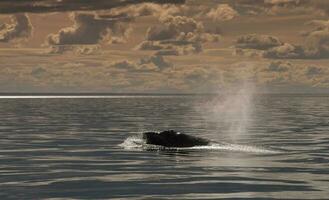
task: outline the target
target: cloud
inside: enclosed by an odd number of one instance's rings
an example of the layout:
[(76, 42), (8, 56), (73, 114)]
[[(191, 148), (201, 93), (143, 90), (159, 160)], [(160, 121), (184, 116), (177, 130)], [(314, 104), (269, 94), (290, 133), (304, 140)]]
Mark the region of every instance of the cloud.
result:
[(308, 24), (315, 26), (316, 28), (310, 31), (302, 32), (305, 37), (305, 43), (301, 45), (297, 45), (285, 43), (281, 46), (273, 47), (275, 48), (270, 49), (264, 53), (264, 57), (273, 58), (289, 58), (310, 59), (329, 58), (329, 21), (319, 20), (315, 20), (317, 21), (312, 21)]
[(279, 16), (286, 15), (305, 15), (324, 16), (329, 13), (328, 5), (329, 5), (327, 0), (234, 0), (236, 1), (227, 2), (236, 10), (238, 10), (241, 15), (281, 15)]
[(236, 45), (234, 45), (238, 48), (255, 49), (263, 50), (278, 46), (280, 46), (284, 43), (281, 41), (276, 37), (268, 35), (260, 35), (254, 34), (250, 34), (248, 35), (243, 35), (237, 38)]
[(75, 48), (74, 46), (68, 45), (51, 45), (53, 46), (48, 46), (50, 47), (46, 49), (45, 52), (45, 53), (50, 54), (61, 54), (69, 51), (73, 51)]
[(305, 55), (306, 57), (317, 58), (328, 58), (329, 56), (329, 21), (322, 21), (319, 20), (309, 23), (316, 26), (315, 30), (309, 32), (306, 37), (305, 50)]
[(166, 16), (160, 19), (160, 20), (163, 25), (153, 26), (148, 29), (146, 35), (146, 39), (151, 41), (158, 40), (164, 40), (175, 39), (180, 36), (183, 37), (180, 35), (192, 34), (196, 32), (201, 31), (201, 29), (203, 29), (202, 25), (199, 21), (199, 23), (193, 19), (188, 17), (182, 16)]
[(278, 5), (282, 4), (280, 5), (286, 4), (290, 4), (288, 3), (293, 4), (299, 4), (300, 0), (264, 0), (264, 3), (267, 4), (277, 5), (280, 4)]
[(33, 69), (32, 68), (31, 75), (32, 76), (36, 78), (42, 78), (47, 72), (47, 70), (41, 67), (38, 67)]
[(304, 53), (304, 49), (302, 46), (290, 44), (288, 43), (284, 43), (283, 45), (279, 46), (269, 49), (263, 53), (263, 56), (266, 58), (279, 58), (286, 59), (290, 58), (291, 59), (302, 58), (305, 56)]
[(291, 63), (279, 61), (273, 61), (275, 62), (271, 62), (268, 66), (266, 70), (270, 72), (284, 72), (288, 71), (291, 67), (292, 66)]
[(141, 64), (135, 63), (131, 61), (127, 60), (120, 60), (122, 61), (118, 61), (111, 64), (111, 68), (112, 67), (120, 69), (124, 69), (130, 72), (152, 72), (157, 71), (159, 70), (158, 66), (157, 66), (153, 63)]
[(233, 55), (240, 56), (244, 56), (254, 58), (259, 57), (263, 57), (263, 53), (264, 52), (253, 49), (247, 49), (235, 48), (233, 52)]
[[(310, 59), (329, 58), (329, 21), (321, 20), (315, 20), (306, 24), (315, 26), (314, 30), (301, 32), (305, 39), (304, 44), (292, 44), (283, 42), (276, 37), (267, 35), (258, 35), (254, 34), (246, 35), (241, 36), (237, 39), (235, 47), (245, 49), (251, 49), (264, 50), (262, 53), (263, 57), (267, 58), (284, 59)], [(246, 53), (241, 50), (236, 50), (236, 55), (242, 55)]]
[(232, 8), (232, 7), (227, 4), (220, 4), (215, 8), (211, 9), (206, 15), (206, 16), (214, 21), (225, 21), (230, 20), (238, 16), (239, 16), (238, 12)]
[(97, 54), (98, 51), (99, 53), (100, 47), (99, 45), (88, 45), (86, 46), (79, 46), (76, 48), (76, 52), (81, 55), (90, 55)]
[(217, 67), (213, 66), (201, 65), (186, 65), (175, 68), (171, 68), (164, 73), (168, 78), (168, 83), (170, 87), (185, 91), (206, 93), (205, 92), (213, 91), (219, 86), (221, 81), (220, 76), (220, 71)]
[(120, 60), (122, 61), (117, 61), (112, 63), (111, 66), (112, 67), (116, 68), (130, 70), (128, 71), (142, 70), (137, 64), (131, 61), (125, 60)]
[(207, 33), (202, 23), (203, 22), (198, 22), (192, 18), (184, 16), (169, 16), (171, 15), (160, 18), (160, 22), (164, 25), (153, 26), (148, 29), (146, 35), (146, 39), (149, 41), (160, 41), (167, 40), (168, 44), (172, 39), (172, 43), (179, 43), (181, 44), (191, 42), (209, 42), (218, 41), (219, 35), (215, 34)]
[(326, 0), (314, 0), (306, 2), (311, 6), (317, 9), (317, 10), (325, 12), (328, 16), (329, 12), (329, 2)]
[(102, 41), (109, 43), (113, 42), (113, 38), (118, 39), (126, 36), (129, 32), (129, 28), (121, 23), (131, 20), (125, 17), (105, 18), (101, 18), (95, 14), (79, 13), (71, 14), (71, 18), (74, 23), (72, 27), (63, 28), (56, 34), (52, 34), (48, 35), (47, 40), (47, 44), (52, 45), (75, 45), (79, 44), (90, 45), (97, 44)]
[[(4, 91), (39, 91), (55, 91), (59, 92), (63, 91), (76, 92), (82, 91), (107, 92), (209, 92), (218, 91), (218, 88), (222, 88), (241, 83), (245, 80), (251, 80), (261, 87), (270, 88), (268, 91), (272, 92), (271, 88), (275, 87), (281, 87), (277, 91), (283, 91), (294, 92), (296, 87), (301, 88), (304, 92), (308, 88), (314, 88), (309, 91), (313, 91), (318, 88), (323, 88), (328, 92), (329, 84), (329, 71), (325, 65), (319, 66), (312, 61), (288, 60), (290, 61), (259, 59), (250, 59), (236, 63), (235, 59), (231, 62), (223, 62), (219, 59), (214, 59), (207, 56), (198, 56), (193, 60), (183, 58), (147, 56), (142, 58), (136, 58), (135, 53), (124, 54), (120, 51), (107, 51), (100, 57), (82, 57), (75, 55), (64, 56), (66, 59), (61, 59), (57, 56), (47, 56), (39, 57), (37, 65), (35, 62), (35, 57), (26, 56), (22, 54), (16, 54), (5, 59), (0, 59), (2, 66), (0, 70), (1, 88)], [(201, 62), (192, 62), (201, 59)], [(176, 61), (174, 67), (172, 61)], [(19, 88), (13, 87), (19, 84)]]
[(36, 0), (28, 0), (24, 1), (18, 0), (2, 0), (0, 3), (0, 13), (4, 14), (13, 13), (29, 12), (34, 13), (57, 12), (75, 11), (98, 10), (102, 10), (125, 6), (148, 2), (151, 3), (151, 2), (159, 4), (181, 4), (185, 3), (185, 0), (171, 0), (167, 1), (161, 0), (141, 0), (137, 1), (127, 0), (99, 0), (91, 2), (92, 1), (80, 0), (42, 0), (44, 1)]
[(172, 66), (172, 64), (164, 59), (163, 57), (159, 55), (156, 55), (154, 56), (142, 58), (137, 62), (130, 61), (128, 60), (124, 60), (116, 61), (110, 64), (110, 68), (111, 67), (119, 69), (124, 69), (131, 72), (154, 72), (163, 70)]
[(320, 75), (324, 73), (324, 70), (323, 69), (316, 66), (310, 66), (305, 70), (305, 74), (308, 78), (312, 78), (316, 76)]
[(211, 42), (216, 42), (220, 39), (220, 35), (206, 32), (206, 31), (202, 23), (197, 21), (192, 18), (184, 16), (164, 16), (160, 18), (161, 25), (153, 26), (148, 29), (146, 33), (146, 41), (141, 42), (137, 47), (137, 49), (142, 50), (160, 50), (155, 54), (160, 55), (182, 55), (194, 53), (198, 53), (202, 51), (202, 43)]
[(151, 41), (162, 40), (166, 40), (170, 39), (175, 38), (178, 33), (179, 33), (178, 30), (175, 30), (174, 27), (173, 27), (158, 25), (159, 26), (154, 26), (148, 29), (146, 35), (146, 39)]
[(311, 67), (308, 63), (300, 62), (293, 60), (288, 61), (275, 61), (259, 63), (255, 66), (254, 74), (255, 80), (259, 86), (264, 87), (270, 90), (274, 89), (276, 91), (280, 92), (284, 91), (291, 92), (295, 92), (298, 90), (302, 92), (313, 92), (321, 88), (329, 88), (329, 83), (328, 79), (329, 71), (326, 66), (320, 66), (312, 64)]
[(130, 5), (128, 6), (111, 9), (109, 13), (112, 15), (123, 15), (123, 14), (127, 15), (131, 17), (150, 16), (156, 16), (158, 17), (168, 15), (175, 15), (181, 13), (183, 7), (179, 6), (180, 5), (168, 4), (158, 4), (154, 2), (155, 3), (143, 3)]
[(140, 65), (149, 64), (153, 64), (159, 68), (161, 70), (172, 66), (172, 64), (165, 60), (162, 56), (157, 55), (155, 56), (148, 57), (146, 58), (142, 58), (139, 63)]
[(62, 54), (68, 52), (74, 52), (75, 54), (82, 55), (91, 55), (95, 54), (100, 53), (100, 46), (98, 45), (52, 45), (48, 47), (45, 52), (47, 54)]
[(93, 13), (74, 13), (70, 15), (71, 19), (74, 23), (71, 27), (62, 28), (58, 33), (54, 34), (49, 34), (45, 43), (49, 48), (46, 52), (53, 54), (59, 54), (71, 51), (75, 51), (75, 53), (87, 55), (92, 54), (98, 53), (101, 45), (98, 44), (123, 43), (128, 36), (131, 30), (129, 22), (132, 20), (130, 17), (124, 16), (115, 16), (109, 15), (103, 16)]
[(206, 68), (196, 67), (198, 68), (193, 68), (184, 72), (184, 76), (185, 80), (192, 82), (198, 83), (198, 84), (203, 81), (209, 79), (212, 74), (209, 70), (205, 69)]
[(12, 16), (12, 20), (10, 24), (4, 24), (0, 26), (0, 42), (9, 42), (14, 40), (18, 40), (25, 39), (31, 36), (32, 34), (33, 28), (29, 18), (26, 14), (16, 14)]
[(165, 49), (165, 47), (158, 41), (159, 42), (149, 41), (142, 41), (138, 46), (137, 44), (136, 49), (143, 50), (158, 50)]
[(143, 50), (159, 50), (157, 51), (156, 51), (155, 55), (171, 55), (176, 56), (181, 55), (185, 55), (198, 53), (202, 51), (202, 47), (200, 43), (199, 42), (195, 42), (179, 41), (174, 40), (172, 41), (144, 41), (137, 46), (136, 49)]
[(329, 26), (329, 21), (323, 20), (312, 20), (308, 22), (307, 21), (306, 25), (312, 25), (313, 27), (317, 27), (314, 30), (304, 33), (304, 36), (306, 36), (310, 34), (314, 31), (320, 30), (324, 30), (328, 28)]

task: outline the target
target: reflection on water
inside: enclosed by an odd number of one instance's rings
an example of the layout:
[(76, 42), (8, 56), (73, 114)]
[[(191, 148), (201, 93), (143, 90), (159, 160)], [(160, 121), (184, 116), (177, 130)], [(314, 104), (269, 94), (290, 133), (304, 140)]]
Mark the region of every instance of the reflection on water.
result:
[[(0, 199), (44, 199), (48, 198), (103, 199), (137, 199), (169, 199), (216, 199), (221, 198), (238, 199), (326, 199), (329, 195), (329, 167), (329, 98), (324, 96), (265, 96), (255, 98), (252, 125), (248, 127), (247, 134), (240, 134), (233, 142), (224, 123), (208, 120), (200, 110), (199, 106), (213, 97), (207, 96), (159, 96), (128, 98), (123, 96), (118, 98), (30, 99), (0, 99)], [(168, 128), (190, 134), (208, 138), (219, 143), (211, 146), (183, 149), (146, 149), (139, 146), (132, 147), (128, 140), (135, 140), (142, 131), (151, 130), (163, 130)]]

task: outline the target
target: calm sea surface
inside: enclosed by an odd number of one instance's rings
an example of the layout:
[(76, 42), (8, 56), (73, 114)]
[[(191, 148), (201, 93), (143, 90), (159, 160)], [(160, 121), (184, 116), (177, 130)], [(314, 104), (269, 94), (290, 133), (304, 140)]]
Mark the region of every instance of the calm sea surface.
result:
[[(0, 199), (222, 199), (329, 199), (329, 96), (300, 96), (268, 96), (254, 97), (247, 108), (235, 104), (220, 107), (222, 101), (210, 96), (117, 96), (102, 98), (0, 99)], [(217, 144), (196, 148), (160, 150), (156, 148), (149, 148), (140, 140), (140, 133), (144, 131), (173, 129), (193, 135), (212, 139)], [(242, 99), (238, 104), (245, 104)]]

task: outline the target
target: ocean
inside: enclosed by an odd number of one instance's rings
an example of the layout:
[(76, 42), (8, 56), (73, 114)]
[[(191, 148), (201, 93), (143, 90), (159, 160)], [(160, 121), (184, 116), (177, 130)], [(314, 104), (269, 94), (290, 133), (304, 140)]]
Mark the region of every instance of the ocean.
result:
[[(228, 98), (206, 95), (106, 95), (102, 96), (30, 96), (29, 98), (5, 97), (0, 98), (0, 199), (231, 199), (329, 199), (329, 96), (321, 95), (256, 95), (246, 99), (242, 96), (235, 96)], [(160, 131), (170, 129), (214, 141), (211, 145), (187, 148), (162, 148), (145, 144), (140, 136), (143, 131)]]

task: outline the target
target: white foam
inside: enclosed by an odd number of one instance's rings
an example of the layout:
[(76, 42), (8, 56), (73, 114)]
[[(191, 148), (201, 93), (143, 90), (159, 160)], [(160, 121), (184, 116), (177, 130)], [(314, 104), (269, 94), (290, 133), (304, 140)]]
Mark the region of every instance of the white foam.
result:
[(276, 151), (270, 150), (254, 146), (247, 145), (231, 144), (227, 143), (219, 144), (214, 143), (216, 144), (213, 144), (205, 146), (195, 146), (190, 148), (193, 149), (203, 149), (216, 150), (235, 151), (240, 152), (259, 153), (279, 153)]
[(143, 147), (141, 146), (143, 146), (145, 142), (144, 141), (141, 137), (133, 136), (129, 137), (122, 143), (118, 145), (126, 149), (138, 149)]
[(155, 145), (146, 144), (144, 140), (140, 137), (134, 136), (130, 137), (128, 137), (123, 143), (119, 144), (119, 146), (125, 149), (130, 150), (211, 150), (228, 151), (237, 152), (258, 153), (270, 153), (279, 153), (278, 151), (270, 150), (264, 148), (253, 146), (248, 145), (244, 145), (225, 143), (215, 143), (208, 145), (201, 146), (187, 147), (166, 147)]

